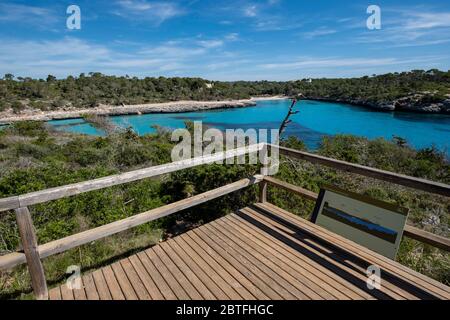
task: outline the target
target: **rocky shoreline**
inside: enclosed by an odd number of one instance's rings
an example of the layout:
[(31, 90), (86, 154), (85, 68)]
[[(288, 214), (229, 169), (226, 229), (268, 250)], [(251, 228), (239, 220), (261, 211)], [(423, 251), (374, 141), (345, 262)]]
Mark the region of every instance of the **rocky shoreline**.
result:
[(417, 94), (405, 97), (386, 102), (375, 102), (362, 99), (333, 98), (329, 97), (326, 98), (310, 96), (306, 99), (327, 102), (334, 102), (350, 104), (352, 105), (365, 107), (379, 111), (390, 112), (395, 111), (399, 111), (434, 114), (450, 114), (450, 98), (447, 99), (440, 102), (422, 102), (423, 95)]
[[(137, 115), (155, 113), (179, 113), (218, 109), (241, 108), (256, 105), (257, 101), (268, 100), (276, 100), (287, 99), (287, 96), (268, 96), (266, 97), (255, 97), (250, 99), (238, 100), (212, 101), (178, 101), (172, 102), (117, 106), (103, 105), (94, 108), (82, 109), (77, 109), (71, 107), (53, 111), (44, 111), (33, 109), (27, 109), (17, 114), (13, 113), (11, 110), (0, 112), (0, 125), (8, 124), (20, 121), (42, 121), (59, 120), (81, 118), (87, 115), (109, 116), (132, 115)], [(370, 108), (379, 111), (389, 112), (400, 111), (434, 114), (450, 114), (450, 97), (440, 102), (424, 102), (422, 94), (416, 94), (387, 102), (375, 102), (362, 99), (353, 99), (326, 97), (306, 96), (306, 99), (318, 101), (343, 103)]]
[(175, 113), (190, 112), (206, 110), (233, 108), (239, 108), (251, 106), (255, 106), (257, 100), (266, 99), (266, 100), (280, 98), (278, 97), (269, 97), (265, 98), (259, 98), (243, 100), (215, 101), (183, 101), (134, 105), (113, 106), (103, 105), (95, 108), (85, 109), (80, 109), (70, 108), (54, 111), (45, 111), (28, 109), (19, 114), (15, 114), (10, 111), (0, 113), (0, 124), (7, 124), (15, 122), (28, 120), (35, 121), (43, 121), (58, 120), (80, 118), (86, 115), (113, 116), (126, 115), (136, 115), (154, 113)]

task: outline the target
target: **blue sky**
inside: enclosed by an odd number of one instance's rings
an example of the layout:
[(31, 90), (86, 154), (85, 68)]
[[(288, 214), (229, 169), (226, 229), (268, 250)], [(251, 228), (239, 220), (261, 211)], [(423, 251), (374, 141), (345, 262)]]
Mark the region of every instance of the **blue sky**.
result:
[[(149, 76), (180, 76), (201, 77), (213, 80), (286, 80), (323, 77), (349, 77), (419, 69), (450, 69), (450, 1), (396, 1), (392, 1), (270, 0), (174, 0), (26, 1), (0, 0), (0, 74), (11, 73), (17, 76), (45, 77), (49, 74), (61, 77), (94, 71), (112, 75)], [(67, 7), (74, 4), (81, 8), (81, 30), (70, 30), (66, 27)], [(366, 26), (368, 5), (378, 5), (381, 9), (381, 30), (369, 30)]]

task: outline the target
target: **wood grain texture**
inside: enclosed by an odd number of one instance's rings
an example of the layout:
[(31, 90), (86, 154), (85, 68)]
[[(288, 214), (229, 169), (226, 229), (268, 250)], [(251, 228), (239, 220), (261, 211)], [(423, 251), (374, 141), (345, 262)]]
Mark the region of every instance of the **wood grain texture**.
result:
[[(83, 277), (87, 298), (162, 300), (166, 299), (245, 300), (266, 299), (352, 300), (395, 299), (401, 300), (432, 299), (449, 299), (450, 288), (356, 244), (268, 203), (254, 205), (204, 225), (98, 270), (94, 271), (90, 286), (86, 280), (89, 275)], [(382, 270), (382, 288), (370, 291), (366, 283), (367, 278), (366, 267), (376, 263)], [(78, 299), (80, 295), (70, 293), (63, 287), (51, 289), (50, 299)]]
[(48, 300), (48, 292), (44, 270), (38, 250), (37, 238), (29, 210), (27, 207), (16, 209), (16, 218), (24, 254), (25, 255), (29, 273), (31, 278), (32, 285), (35, 296), (38, 300)]
[(265, 144), (258, 144), (218, 153), (211, 155), (171, 163), (138, 170), (97, 179), (68, 185), (44, 190), (13, 197), (0, 199), (0, 212), (21, 207), (33, 205), (80, 194), (109, 187), (149, 178), (157, 176), (203, 165), (209, 164), (243, 155), (255, 153), (262, 149)]
[[(406, 237), (411, 238), (418, 241), (435, 247), (445, 251), (450, 252), (450, 239), (437, 235), (431, 233), (414, 227), (406, 224), (403, 235)], [(276, 179), (271, 177), (264, 177), (264, 181), (272, 185), (283, 189), (291, 192), (304, 198), (308, 200), (315, 201), (318, 199), (318, 194), (308, 190)]]
[[(257, 176), (247, 179), (243, 179), (234, 183), (209, 191), (205, 193), (158, 208), (118, 221), (57, 240), (39, 246), (39, 253), (41, 258), (45, 258), (91, 242), (135, 227), (146, 223), (198, 205), (223, 196), (240, 190), (258, 183), (262, 180), (262, 176)], [(18, 253), (12, 253), (0, 257), (0, 270), (7, 269), (23, 263), (26, 261), (25, 255)]]
[(349, 172), (381, 180), (427, 192), (450, 197), (450, 185), (438, 182), (431, 181), (424, 179), (412, 177), (387, 171), (360, 165), (325, 157), (318, 155), (279, 146), (270, 145), (271, 148), (277, 148), (282, 155), (326, 166), (343, 171)]

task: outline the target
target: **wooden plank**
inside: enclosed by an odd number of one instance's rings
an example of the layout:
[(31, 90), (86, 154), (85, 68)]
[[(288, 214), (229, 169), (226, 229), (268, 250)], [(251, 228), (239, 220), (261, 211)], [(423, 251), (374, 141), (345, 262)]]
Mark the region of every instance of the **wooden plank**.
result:
[(178, 298), (169, 286), (166, 281), (161, 275), (157, 268), (153, 264), (144, 251), (137, 254), (137, 255), (140, 260), (145, 268), (147, 272), (152, 278), (157, 287), (166, 300), (177, 300)]
[(100, 300), (112, 300), (112, 297), (105, 279), (103, 273), (101, 269), (97, 270), (92, 273), (92, 277), (94, 281), (97, 292)]
[[(287, 234), (291, 233), (294, 238), (301, 239), (308, 246), (317, 250), (336, 261), (337, 265), (345, 266), (346, 270), (350, 270), (357, 278), (364, 282), (364, 287), (367, 279), (367, 267), (372, 264), (363, 259), (362, 259), (353, 252), (336, 246), (332, 243), (323, 242), (321, 237), (318, 237), (314, 234), (313, 236), (304, 230), (301, 224), (295, 224), (290, 226), (283, 223), (283, 220), (276, 222), (278, 228), (282, 228)], [(387, 273), (383, 273), (383, 286), (378, 291), (395, 299), (404, 299), (417, 300), (420, 296), (420, 292), (415, 291), (411, 292), (397, 285), (397, 278), (389, 277)], [(262, 219), (274, 220), (270, 217), (266, 217), (262, 214), (255, 211), (253, 212)], [(304, 233), (300, 238), (296, 235)], [(281, 217), (280, 213), (276, 214)]]
[(226, 299), (241, 300), (245, 297), (252, 299), (251, 293), (245, 288), (233, 277), (229, 274), (223, 266), (219, 264), (206, 253), (206, 247), (200, 246), (190, 238), (192, 231), (175, 239), (180, 246), (184, 249), (186, 253), (190, 255), (208, 275), (210, 275), (211, 279), (220, 286), (221, 290), (225, 293), (227, 297)]
[(142, 282), (142, 283), (153, 300), (164, 300), (164, 296), (161, 293), (151, 277), (147, 272), (145, 268), (142, 263), (137, 256), (138, 255), (134, 255), (130, 257), (129, 258), (129, 262), (130, 261), (134, 269)]
[(277, 222), (252, 210), (242, 209), (241, 217), (253, 220), (251, 223), (260, 223), (266, 228), (270, 228), (272, 231), (264, 230), (264, 231), (276, 236), (288, 245), (292, 246), (302, 254), (315, 261), (328, 269), (330, 274), (334, 273), (346, 280), (348, 282), (371, 295), (379, 299), (393, 299), (392, 295), (395, 297), (402, 298), (398, 295), (387, 290), (383, 287), (379, 290), (368, 291), (366, 281), (367, 277), (366, 274), (354, 269), (349, 266), (338, 261), (334, 255), (329, 255), (315, 247), (308, 244), (303, 241), (304, 234), (299, 233), (299, 231), (290, 230), (284, 226)]
[(66, 284), (62, 284), (64, 285), (61, 285), (61, 292), (62, 300), (74, 300), (74, 294), (73, 290), (69, 289)]
[(23, 207), (51, 201), (92, 191), (136, 181), (174, 172), (207, 164), (209, 164), (243, 155), (257, 152), (263, 148), (265, 144), (261, 143), (236, 149), (218, 153), (211, 155), (185, 160), (138, 170), (97, 179), (44, 190), (30, 193), (18, 196), (2, 199), (0, 203), (0, 212), (19, 207)]
[(248, 239), (256, 242), (263, 247), (272, 249), (271, 253), (275, 255), (282, 255), (290, 260), (290, 266), (299, 267), (302, 274), (304, 270), (306, 276), (313, 280), (323, 288), (333, 294), (336, 298), (341, 300), (356, 299), (360, 300), (370, 298), (370, 296), (356, 287), (351, 286), (341, 278), (334, 274), (330, 274), (324, 267), (312, 260), (308, 259), (297, 251), (286, 245), (279, 240), (266, 233), (261, 232), (247, 221), (233, 214), (227, 217), (225, 221), (230, 225), (230, 227), (248, 234)]
[(84, 283), (83, 285), (83, 280), (81, 277), (81, 288), (72, 290), (74, 295), (75, 300), (87, 300), (87, 296), (85, 290)]
[(133, 266), (130, 260), (127, 258), (128, 259), (121, 260), (120, 263), (133, 288), (139, 300), (151, 300), (151, 296), (147, 291), (143, 282), (138, 275)]
[(369, 177), (416, 189), (445, 196), (450, 198), (450, 186), (446, 184), (408, 176), (387, 171), (351, 163), (339, 160), (329, 158), (318, 155), (279, 146), (270, 145), (271, 148), (277, 148), (282, 155), (326, 166), (343, 171), (354, 173), (368, 177)]
[(114, 272), (111, 267), (112, 266), (108, 266), (101, 269), (101, 270), (104, 276), (104, 278), (106, 282), (110, 293), (111, 293), (112, 299), (113, 300), (125, 300), (125, 297), (115, 276)]
[[(354, 255), (348, 251), (340, 250), (336, 250), (334, 244), (328, 245), (324, 245), (322, 241), (316, 241), (314, 237), (308, 236), (302, 236), (303, 241), (307, 244), (312, 246), (329, 256), (333, 258), (339, 263), (353, 269), (363, 275), (364, 279), (367, 279), (366, 273), (367, 271), (367, 267), (371, 264), (358, 257), (356, 260)], [(384, 273), (383, 276), (383, 290), (381, 290), (390, 296), (395, 299), (402, 299), (416, 300), (420, 298), (416, 293), (412, 293), (398, 286), (396, 279), (388, 276)], [(292, 231), (296, 234), (304, 232), (300, 225), (298, 225), (299, 231), (296, 229)]]
[(240, 239), (244, 244), (245, 242), (247, 248), (252, 248), (253, 251), (261, 254), (269, 259), (274, 263), (285, 270), (306, 288), (317, 294), (322, 298), (329, 299), (335, 299), (339, 297), (343, 299), (345, 296), (333, 288), (322, 285), (322, 281), (317, 279), (314, 274), (318, 271), (311, 273), (303, 268), (300, 261), (293, 261), (283, 255), (277, 250), (275, 250), (261, 241), (246, 230), (235, 225), (228, 219), (219, 219), (217, 222), (222, 228), (233, 235), (234, 239)]
[(201, 300), (202, 296), (199, 292), (188, 279), (180, 269), (178, 265), (177, 265), (169, 258), (159, 244), (158, 246), (152, 247), (155, 253), (161, 261), (168, 269), (178, 282), (193, 300)]
[(30, 275), (33, 289), (36, 299), (41, 300), (48, 300), (48, 290), (44, 271), (37, 248), (38, 248), (37, 239), (34, 228), (30, 212), (27, 207), (15, 209), (16, 213), (16, 219), (22, 245), (25, 255), (29, 273)]
[(395, 272), (399, 272), (409, 279), (416, 279), (421, 282), (431, 285), (443, 290), (443, 292), (450, 292), (450, 288), (439, 282), (411, 269), (393, 260), (387, 258), (356, 243), (334, 233), (326, 229), (316, 225), (293, 214), (269, 203), (264, 204), (256, 204), (255, 206), (262, 209), (273, 210), (279, 214), (302, 224), (302, 227), (312, 233), (317, 233), (325, 240), (344, 246), (344, 248), (349, 248), (365, 259), (375, 264), (383, 264), (387, 269)]
[(90, 300), (100, 300), (99, 294), (98, 294), (93, 277), (91, 273), (84, 275), (83, 278), (83, 282), (86, 294), (87, 299)]
[(49, 290), (49, 300), (62, 300), (61, 293), (60, 285)]
[(126, 300), (138, 300), (138, 298), (131, 284), (120, 263), (116, 262), (111, 265), (111, 267), (114, 273), (116, 279)]
[[(414, 239), (420, 242), (428, 244), (440, 249), (450, 252), (450, 239), (439, 236), (414, 227), (406, 224), (403, 235), (410, 238)], [(294, 193), (308, 200), (317, 201), (319, 195), (315, 193), (303, 188), (284, 182), (271, 177), (264, 177), (264, 181), (265, 181), (272, 185)]]
[[(240, 190), (258, 183), (262, 180), (262, 176), (256, 176), (249, 179), (243, 179), (234, 183), (174, 203), (139, 214), (131, 217), (89, 230), (57, 240), (39, 246), (39, 253), (41, 258), (45, 258), (91, 242), (135, 227), (161, 218), (172, 214), (198, 205), (223, 196)], [(11, 268), (15, 261), (17, 266), (16, 254), (12, 254), (15, 256), (13, 260), (7, 255), (0, 257), (0, 271), (6, 267)], [(19, 262), (25, 262), (25, 255)]]
[(270, 298), (275, 300), (292, 299), (294, 298), (294, 296), (281, 287), (274, 281), (249, 261), (232, 251), (227, 247), (219, 245), (220, 240), (214, 239), (209, 236), (210, 232), (206, 233), (200, 228), (193, 231), (196, 235), (206, 242), (217, 252), (221, 254), (221, 256), (246, 275), (246, 277), (267, 294)]
[(220, 235), (216, 234), (215, 230), (209, 228), (208, 232), (202, 230), (205, 234), (218, 244), (225, 251), (235, 257), (246, 265), (257, 275), (280, 294), (283, 298), (289, 300), (300, 299), (304, 300), (309, 298), (304, 293), (300, 291), (282, 277), (271, 269), (263, 262), (250, 256), (245, 250), (238, 246), (233, 246), (233, 244)]
[(411, 238), (420, 242), (425, 243), (440, 249), (450, 252), (450, 239), (437, 235), (425, 231), (411, 226), (406, 224), (404, 231), (404, 236)]
[[(444, 291), (442, 293), (449, 295), (450, 293), (450, 288), (432, 279), (410, 269), (394, 261), (372, 251), (349, 240), (339, 236), (339, 237), (334, 238), (337, 235), (326, 229), (320, 230), (319, 232), (325, 232), (332, 237), (334, 237), (327, 241), (332, 241), (333, 244), (337, 244), (346, 250), (349, 250), (349, 246), (352, 246), (350, 250), (360, 259), (364, 259), (372, 264), (381, 266), (384, 273), (383, 278), (400, 279), (396, 282), (403, 282), (403, 286), (408, 286), (410, 290), (419, 291), (422, 297), (427, 292), (432, 293), (432, 296), (440, 296), (436, 290), (440, 291), (441, 287)], [(312, 228), (319, 227), (307, 221), (306, 222), (307, 225), (311, 224)], [(296, 219), (296, 216), (292, 217), (292, 214), (288, 213), (288, 218)], [(321, 235), (320, 237), (326, 239), (326, 236)], [(283, 214), (287, 214), (284, 211)]]
[(260, 183), (259, 188), (259, 200), (262, 204), (263, 203), (267, 202), (267, 186), (268, 186), (267, 182), (264, 181)]
[(26, 263), (26, 257), (24, 253), (18, 252), (15, 252), (11, 253), (0, 256), (0, 271), (3, 271), (8, 270), (18, 265), (20, 265)]
[(179, 246), (175, 240), (167, 241), (167, 245), (176, 252), (176, 253), (189, 267), (200, 279), (204, 284), (214, 295), (215, 299), (224, 300), (228, 300), (230, 299), (219, 286), (215, 280), (211, 276), (211, 274), (207, 274), (200, 266), (197, 261), (194, 261), (191, 254), (187, 251), (185, 251)]
[(408, 281), (413, 285), (419, 285), (444, 298), (450, 299), (450, 288), (439, 282), (423, 275), (404, 266), (351, 241), (333, 233), (312, 223), (290, 213), (273, 205), (267, 203), (265, 204), (259, 204), (255, 205), (262, 208), (266, 207), (270, 210), (275, 210), (279, 213), (286, 215), (293, 219), (302, 223), (302, 228), (314, 234), (316, 234), (325, 240), (340, 246), (345, 250), (350, 249), (361, 258), (366, 260), (373, 264), (383, 266), (384, 269), (397, 275), (406, 281)]
[(190, 281), (201, 295), (201, 298), (207, 300), (215, 300), (216, 298), (214, 295), (197, 276), (179, 256), (175, 252), (167, 243), (163, 242), (159, 246), (164, 252), (170, 260), (174, 262), (175, 264), (181, 271)]
[[(266, 176), (263, 180), (271, 185), (278, 187), (291, 192), (309, 200), (316, 201), (318, 197), (319, 196), (315, 193), (308, 190), (279, 180), (268, 176)], [(259, 202), (263, 203), (263, 200)]]
[(243, 254), (250, 259), (255, 259), (259, 261), (270, 270), (278, 275), (288, 283), (287, 289), (298, 297), (302, 299), (322, 300), (325, 298), (331, 299), (334, 297), (319, 287), (312, 284), (310, 280), (304, 277), (288, 265), (286, 259), (278, 259), (267, 250), (253, 245), (250, 241), (246, 241), (241, 233), (237, 233), (230, 230), (228, 226), (220, 221), (214, 221), (206, 226), (217, 233), (226, 243), (235, 248), (240, 248)]
[[(189, 243), (198, 247), (201, 255), (207, 260), (213, 269), (223, 268), (225, 272), (221, 272), (223, 278), (236, 290), (237, 290), (242, 297), (247, 300), (269, 300), (269, 297), (261, 290), (256, 286), (242, 273), (227, 261), (224, 259), (208, 245), (199, 238), (195, 233), (191, 232), (186, 235), (190, 238)], [(218, 266), (217, 268), (213, 267), (216, 263)], [(227, 276), (230, 275), (230, 278)]]
[(19, 198), (18, 196), (14, 196), (12, 197), (0, 199), (0, 212), (6, 211), (19, 208), (20, 206)]
[(149, 249), (144, 252), (152, 262), (157, 270), (160, 271), (161, 276), (165, 279), (168, 285), (175, 294), (180, 300), (191, 300), (192, 298), (184, 289), (177, 280), (172, 274), (167, 267), (159, 258), (156, 254), (153, 249)]

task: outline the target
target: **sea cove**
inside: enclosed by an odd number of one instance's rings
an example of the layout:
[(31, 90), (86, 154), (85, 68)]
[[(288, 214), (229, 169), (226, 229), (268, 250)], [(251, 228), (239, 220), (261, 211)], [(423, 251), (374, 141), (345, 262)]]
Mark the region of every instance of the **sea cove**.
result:
[[(390, 140), (395, 136), (401, 137), (407, 140), (408, 144), (417, 149), (425, 148), (433, 146), (450, 156), (450, 115), (436, 114), (423, 114), (404, 112), (380, 112), (362, 107), (339, 103), (333, 103), (307, 100), (300, 103), (296, 109), (301, 111), (292, 117), (293, 122), (289, 125), (285, 135), (288, 136), (293, 135), (303, 140), (310, 149), (315, 149), (324, 135), (348, 134), (366, 137), (370, 139), (383, 138)], [(278, 128), (290, 105), (290, 100), (270, 100), (268, 101), (257, 101), (257, 105), (243, 108), (222, 109), (194, 112), (179, 113), (115, 116), (110, 118), (113, 123), (123, 128), (132, 127), (138, 134), (142, 135), (155, 132), (155, 125), (171, 129), (184, 127), (184, 121), (201, 121), (205, 125), (223, 130), (231, 128), (254, 129), (267, 129)], [(72, 119), (68, 120), (56, 120), (48, 122), (58, 130), (94, 135), (103, 135), (103, 133), (82, 119)]]

